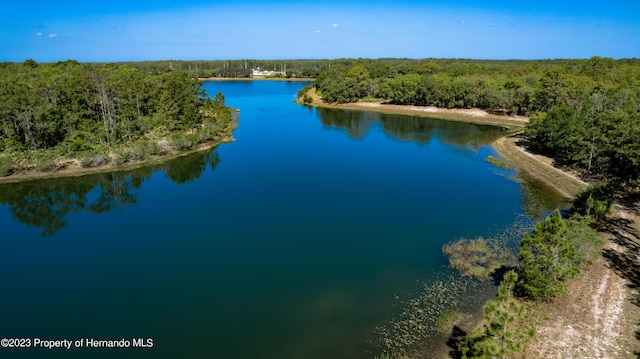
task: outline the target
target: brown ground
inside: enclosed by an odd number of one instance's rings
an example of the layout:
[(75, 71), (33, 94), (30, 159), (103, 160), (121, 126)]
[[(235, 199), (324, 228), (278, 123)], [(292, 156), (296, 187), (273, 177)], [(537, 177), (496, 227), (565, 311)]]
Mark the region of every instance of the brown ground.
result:
[[(640, 285), (640, 195), (633, 198), (618, 200), (612, 214), (608, 217), (603, 255), (588, 266), (580, 277), (570, 283), (568, 294), (548, 303), (532, 306), (529, 313), (537, 324), (536, 333), (523, 357), (535, 359), (562, 358), (640, 358), (640, 334), (637, 330), (640, 323), (640, 296), (637, 290)], [(532, 153), (525, 148), (515, 135), (499, 139), (492, 145), (504, 157), (515, 164), (522, 171), (549, 185), (553, 189), (567, 198), (572, 198), (588, 185), (577, 174), (554, 167), (552, 159)], [(374, 103), (327, 104), (312, 90), (310, 94), (314, 101), (311, 105), (348, 109), (378, 111), (386, 113), (413, 115), (477, 123), (483, 123), (522, 127), (529, 120), (525, 117), (511, 117), (492, 115), (480, 110), (454, 110), (412, 106), (399, 106)]]
[(633, 358), (638, 356), (637, 352), (639, 348), (636, 333), (640, 313), (640, 309), (632, 298), (637, 297), (637, 292), (629, 287), (637, 285), (637, 273), (639, 233), (638, 208), (637, 204), (632, 208), (616, 203), (613, 215), (609, 219), (609, 226), (606, 243), (602, 257), (586, 268), (579, 279), (572, 281), (567, 295), (558, 298), (551, 303), (546, 303), (532, 308), (532, 312), (539, 321), (536, 333), (526, 353), (525, 358)]
[(559, 169), (553, 165), (553, 160), (547, 157), (532, 153), (523, 146), (517, 135), (513, 135), (500, 138), (493, 143), (494, 149), (503, 157), (509, 161), (515, 163), (519, 170), (542, 182), (567, 199), (573, 198), (588, 186), (588, 183), (579, 178), (577, 174), (570, 171)]

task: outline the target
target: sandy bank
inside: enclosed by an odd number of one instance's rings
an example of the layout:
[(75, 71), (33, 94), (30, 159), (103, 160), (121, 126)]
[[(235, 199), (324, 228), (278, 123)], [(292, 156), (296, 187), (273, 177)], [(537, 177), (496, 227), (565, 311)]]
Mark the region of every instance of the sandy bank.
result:
[(492, 145), (497, 152), (503, 157), (516, 165), (518, 169), (537, 180), (542, 182), (550, 188), (564, 197), (568, 199), (572, 199), (579, 193), (585, 189), (589, 184), (579, 178), (577, 173), (562, 170), (553, 166), (553, 160), (547, 157), (529, 152), (526, 148), (519, 144), (517, 135), (509, 135), (501, 138), (495, 141)]
[(363, 102), (336, 104), (325, 103), (313, 88), (306, 93), (314, 100), (309, 105), (317, 107), (335, 108), (365, 111), (373, 111), (390, 114), (394, 114), (407, 115), (430, 118), (481, 124), (504, 126), (512, 128), (523, 128), (529, 119), (525, 116), (507, 116), (491, 114), (481, 109), (447, 109), (430, 106), (398, 105), (387, 104), (379, 102)]

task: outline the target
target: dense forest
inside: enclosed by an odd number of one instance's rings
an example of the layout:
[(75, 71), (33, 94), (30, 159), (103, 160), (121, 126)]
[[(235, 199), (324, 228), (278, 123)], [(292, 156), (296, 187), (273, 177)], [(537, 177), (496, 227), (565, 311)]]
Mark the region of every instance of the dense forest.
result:
[(187, 73), (178, 71), (154, 75), (138, 68), (120, 64), (82, 64), (72, 61), (49, 64), (39, 64), (31, 60), (21, 63), (0, 63), (0, 173), (3, 177), (22, 170), (54, 171), (70, 164), (63, 159), (78, 158), (82, 167), (93, 167), (111, 163), (119, 164), (173, 151), (181, 151), (222, 136), (230, 131), (234, 118), (232, 110), (224, 105), (224, 96), (218, 93), (214, 99), (208, 98), (199, 82)]
[(533, 148), (556, 159), (560, 164), (579, 169), (595, 178), (612, 178), (635, 184), (640, 176), (640, 78), (640, 60), (634, 59), (615, 60), (607, 58), (594, 57), (587, 60), (492, 61), (472, 60), (419, 60), (397, 59), (365, 60), (338, 60), (323, 68), (316, 80), (316, 89), (325, 101), (333, 103), (355, 102), (360, 100), (385, 101), (390, 103), (449, 108), (480, 108), (496, 114), (530, 116), (531, 120), (526, 129), (525, 136)]

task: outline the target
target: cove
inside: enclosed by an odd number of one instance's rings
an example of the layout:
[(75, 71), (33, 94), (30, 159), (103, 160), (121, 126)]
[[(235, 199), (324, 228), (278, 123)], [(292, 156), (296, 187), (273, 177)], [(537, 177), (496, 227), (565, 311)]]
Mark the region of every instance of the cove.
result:
[[(2, 338), (38, 338), (49, 340), (115, 340), (153, 339), (151, 348), (73, 348), (57, 356), (84, 358), (130, 357), (135, 358), (216, 357), (259, 358), (369, 358), (376, 354), (376, 329), (395, 316), (398, 302), (411, 297), (438, 275), (451, 275), (441, 245), (458, 238), (497, 235), (517, 222), (537, 220), (558, 204), (558, 199), (534, 184), (513, 180), (517, 173), (492, 166), (484, 158), (497, 155), (489, 144), (502, 133), (495, 127), (365, 112), (309, 108), (293, 103), (297, 91), (307, 84), (298, 82), (245, 81), (204, 83), (210, 96), (221, 90), (228, 105), (241, 110), (234, 143), (138, 170), (0, 185), (0, 270), (3, 276), (0, 316)], [(46, 349), (2, 349), (2, 357), (37, 358), (51, 355)], [(508, 245), (517, 245), (518, 236), (511, 237)]]

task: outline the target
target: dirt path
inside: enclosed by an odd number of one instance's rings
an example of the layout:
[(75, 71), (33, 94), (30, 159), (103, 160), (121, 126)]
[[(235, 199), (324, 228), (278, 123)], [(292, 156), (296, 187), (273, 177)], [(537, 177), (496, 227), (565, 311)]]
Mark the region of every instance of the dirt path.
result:
[(538, 309), (545, 313), (536, 329), (536, 335), (531, 342), (525, 357), (545, 359), (550, 358), (566, 359), (573, 358), (608, 358), (612, 359), (623, 358), (630, 358), (632, 354), (626, 345), (622, 345), (623, 337), (622, 333), (627, 324), (624, 320), (624, 312), (626, 293), (625, 281), (607, 266), (604, 259), (586, 269), (581, 278), (571, 283), (567, 295), (557, 299), (553, 303), (545, 304)]
[(638, 295), (629, 287), (637, 277), (638, 249), (640, 222), (637, 211), (638, 203), (633, 205), (634, 209), (617, 203), (608, 221), (607, 241), (602, 256), (584, 271), (580, 278), (572, 282), (566, 295), (557, 299), (552, 303), (542, 304), (534, 309), (540, 321), (535, 335), (524, 357), (533, 359), (560, 358), (633, 358), (638, 356), (638, 342), (635, 335), (640, 314), (640, 308), (629, 299)]

